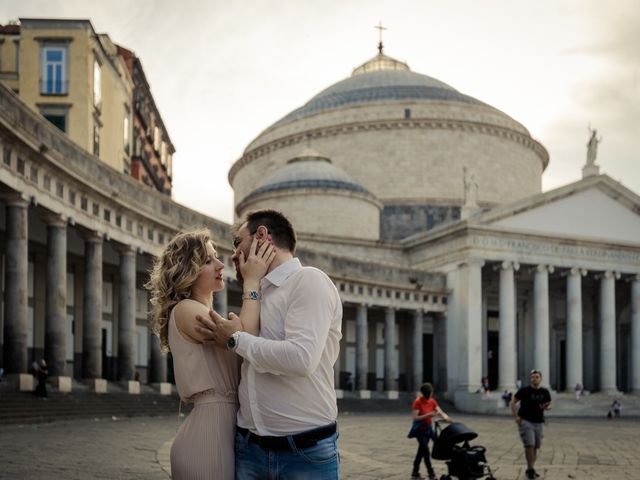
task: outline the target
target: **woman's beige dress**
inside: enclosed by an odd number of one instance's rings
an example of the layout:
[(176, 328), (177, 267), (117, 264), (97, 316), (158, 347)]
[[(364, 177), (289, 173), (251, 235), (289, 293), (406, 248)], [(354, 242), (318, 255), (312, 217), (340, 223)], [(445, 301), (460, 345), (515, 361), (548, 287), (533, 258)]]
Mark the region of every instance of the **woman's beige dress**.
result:
[(238, 404), (237, 391), (240, 374), (240, 361), (236, 354), (211, 345), (201, 345), (190, 342), (177, 330), (173, 310), (169, 322), (169, 343), (173, 358), (173, 364), (177, 390), (184, 403), (194, 403), (194, 408), (179, 428), (171, 449), (171, 463), (172, 479), (177, 480), (206, 479), (233, 480), (235, 472), (234, 461), (234, 437)]

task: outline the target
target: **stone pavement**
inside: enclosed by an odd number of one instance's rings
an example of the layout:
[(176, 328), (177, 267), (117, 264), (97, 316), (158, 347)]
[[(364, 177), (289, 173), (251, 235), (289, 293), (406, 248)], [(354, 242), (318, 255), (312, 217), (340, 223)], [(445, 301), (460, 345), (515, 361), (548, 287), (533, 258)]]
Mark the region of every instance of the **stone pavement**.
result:
[[(90, 479), (94, 478), (125, 479), (167, 479), (169, 444), (179, 425), (179, 418), (172, 417), (141, 417), (121, 419), (79, 420), (33, 425), (0, 425), (0, 479)], [(637, 452), (640, 441), (640, 419), (551, 419), (545, 430), (545, 443), (537, 466), (544, 479), (625, 480), (640, 479), (640, 456)], [(405, 437), (410, 423), (408, 415), (371, 413), (342, 414), (340, 418), (340, 447), (342, 462), (342, 478), (346, 480), (408, 479), (417, 443)], [(502, 417), (456, 416), (456, 421), (461, 421), (480, 435), (472, 444), (486, 446), (488, 459), (498, 480), (524, 479), (523, 453), (513, 420)], [(446, 472), (443, 462), (433, 462), (439, 475)]]

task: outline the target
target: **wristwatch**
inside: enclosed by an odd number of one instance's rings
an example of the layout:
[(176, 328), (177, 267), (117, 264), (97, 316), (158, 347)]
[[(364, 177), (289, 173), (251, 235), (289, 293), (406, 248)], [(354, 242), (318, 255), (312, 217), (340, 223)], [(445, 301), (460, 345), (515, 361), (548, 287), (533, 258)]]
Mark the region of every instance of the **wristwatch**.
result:
[(254, 290), (250, 290), (243, 293), (242, 299), (245, 300), (260, 300), (261, 296), (260, 292)]
[(239, 333), (241, 332), (237, 331), (236, 331), (228, 337), (226, 344), (228, 350), (233, 351), (235, 351), (238, 345)]

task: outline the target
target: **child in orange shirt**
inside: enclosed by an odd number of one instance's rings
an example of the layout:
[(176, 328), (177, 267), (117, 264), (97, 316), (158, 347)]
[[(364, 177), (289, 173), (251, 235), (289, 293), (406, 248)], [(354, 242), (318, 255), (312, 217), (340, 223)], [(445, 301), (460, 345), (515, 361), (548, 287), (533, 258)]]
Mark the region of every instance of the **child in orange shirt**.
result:
[(413, 418), (414, 422), (410, 436), (415, 436), (419, 444), (413, 466), (411, 479), (423, 479), (419, 472), (420, 463), (423, 459), (428, 472), (428, 478), (431, 480), (437, 479), (430, 460), (429, 441), (435, 439), (435, 434), (432, 425), (432, 420), (434, 416), (439, 416), (446, 421), (451, 421), (450, 417), (441, 409), (436, 401), (433, 397), (433, 386), (429, 383), (424, 383), (420, 388), (420, 394), (412, 404)]

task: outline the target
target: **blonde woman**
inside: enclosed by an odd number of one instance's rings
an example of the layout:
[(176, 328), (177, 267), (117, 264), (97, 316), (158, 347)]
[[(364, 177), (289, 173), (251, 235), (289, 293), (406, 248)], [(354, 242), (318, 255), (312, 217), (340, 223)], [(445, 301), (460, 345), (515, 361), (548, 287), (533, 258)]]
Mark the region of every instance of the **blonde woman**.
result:
[[(173, 480), (214, 478), (223, 479), (234, 479), (234, 441), (236, 417), (238, 406), (237, 390), (240, 370), (238, 356), (231, 352), (203, 342), (203, 338), (196, 330), (196, 315), (208, 316), (213, 302), (213, 293), (224, 288), (223, 263), (219, 260), (210, 233), (206, 228), (177, 234), (167, 245), (155, 262), (147, 288), (151, 293), (151, 302), (153, 306), (153, 330), (159, 336), (162, 350), (172, 352), (176, 385), (183, 402), (194, 404), (194, 408), (177, 432), (171, 451), (171, 467)], [(238, 259), (245, 289), (259, 291), (261, 278), (265, 275), (275, 254), (273, 246), (269, 241), (260, 244), (255, 237), (247, 259), (242, 256)], [(243, 329), (257, 336), (259, 328), (259, 316), (260, 302), (248, 298), (243, 300), (240, 318)], [(232, 312), (229, 318), (238, 318)]]

